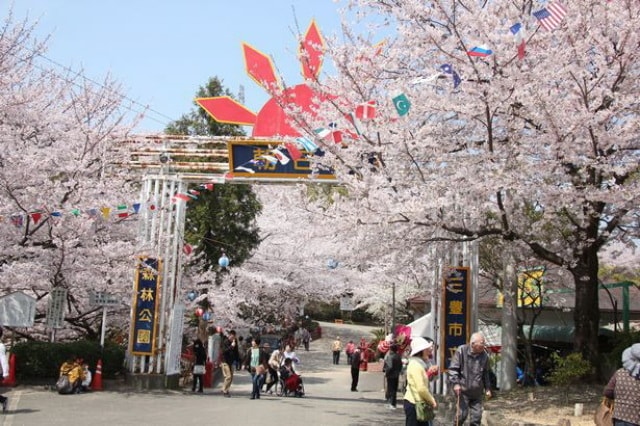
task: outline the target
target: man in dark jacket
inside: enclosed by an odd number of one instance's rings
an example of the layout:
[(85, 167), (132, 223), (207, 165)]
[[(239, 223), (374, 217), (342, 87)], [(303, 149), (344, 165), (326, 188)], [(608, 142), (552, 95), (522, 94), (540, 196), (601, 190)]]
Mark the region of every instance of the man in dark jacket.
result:
[(386, 381), (386, 398), (389, 403), (389, 409), (396, 409), (397, 396), (399, 379), (402, 369), (402, 359), (398, 352), (398, 348), (397, 344), (392, 344), (384, 359), (384, 370)]
[(451, 360), (449, 367), (450, 382), (458, 400), (458, 410), (456, 418), (456, 426), (462, 426), (470, 412), (470, 426), (481, 426), (483, 403), (483, 395), (491, 398), (490, 376), (489, 357), (485, 349), (485, 336), (478, 332), (471, 335), (469, 344), (458, 347)]
[(234, 363), (238, 361), (239, 359), (238, 341), (237, 340), (235, 330), (230, 330), (223, 340), (222, 347), (222, 361), (221, 365), (224, 378), (222, 389), (222, 392), (225, 397), (230, 397), (229, 389), (233, 380), (233, 369)]
[(351, 371), (352, 380), (351, 387), (351, 392), (356, 392), (359, 380), (359, 376), (361, 359), (361, 352), (359, 348), (356, 348), (352, 356), (351, 365), (350, 367)]

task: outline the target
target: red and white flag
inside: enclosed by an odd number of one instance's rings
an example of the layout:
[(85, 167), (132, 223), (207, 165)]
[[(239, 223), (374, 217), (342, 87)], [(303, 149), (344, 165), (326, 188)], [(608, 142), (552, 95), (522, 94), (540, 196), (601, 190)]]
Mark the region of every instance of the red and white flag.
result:
[(290, 156), (294, 161), (299, 159), (302, 158), (302, 154), (300, 150), (298, 148), (295, 143), (289, 142), (285, 142), (285, 146)]
[(270, 151), (276, 159), (280, 162), (280, 164), (284, 165), (288, 164), (290, 160), (281, 150), (277, 149), (274, 149)]
[(355, 112), (356, 118), (363, 120), (374, 119), (376, 115), (376, 101), (368, 101), (357, 106)]

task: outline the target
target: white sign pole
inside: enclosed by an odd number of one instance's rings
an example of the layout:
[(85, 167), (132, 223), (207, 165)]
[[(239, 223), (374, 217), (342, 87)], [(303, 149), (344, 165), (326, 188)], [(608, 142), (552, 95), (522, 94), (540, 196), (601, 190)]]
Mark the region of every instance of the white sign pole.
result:
[(104, 345), (106, 328), (107, 312), (107, 307), (103, 305), (102, 327), (101, 328), (101, 339), (100, 343), (101, 347), (101, 350), (104, 350)]

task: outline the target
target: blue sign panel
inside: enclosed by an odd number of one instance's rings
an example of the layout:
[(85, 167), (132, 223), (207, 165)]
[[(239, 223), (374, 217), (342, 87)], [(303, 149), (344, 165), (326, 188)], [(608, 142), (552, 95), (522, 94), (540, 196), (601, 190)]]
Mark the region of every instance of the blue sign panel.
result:
[(133, 326), (130, 341), (130, 352), (135, 355), (152, 355), (157, 333), (157, 313), (160, 296), (158, 292), (160, 285), (160, 278), (159, 273), (161, 266), (161, 262), (157, 259), (141, 257), (137, 267), (135, 277), (132, 324)]
[(451, 359), (458, 347), (466, 343), (470, 337), (470, 300), (469, 277), (469, 268), (465, 267), (451, 267), (445, 270), (443, 284), (441, 342), (441, 353), (440, 360), (444, 362), (443, 370), (447, 370)]
[(234, 176), (256, 178), (301, 178), (336, 179), (331, 168), (321, 166), (317, 162), (312, 165), (311, 156), (319, 157), (322, 152), (310, 139), (298, 138), (301, 142), (295, 141), (286, 142), (280, 141), (229, 141), (229, 155), (230, 169)]

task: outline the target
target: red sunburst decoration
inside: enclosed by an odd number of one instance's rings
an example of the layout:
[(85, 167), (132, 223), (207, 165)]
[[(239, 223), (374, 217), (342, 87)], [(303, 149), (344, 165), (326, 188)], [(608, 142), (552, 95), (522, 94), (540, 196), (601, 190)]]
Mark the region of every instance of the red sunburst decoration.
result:
[[(280, 81), (277, 76), (271, 58), (246, 43), (242, 44), (246, 72), (255, 82), (266, 90), (272, 96), (256, 114), (241, 104), (227, 96), (203, 98), (195, 100), (215, 121), (248, 126), (253, 126), (252, 137), (296, 137), (301, 135), (293, 126), (293, 122), (281, 105), (287, 105), (314, 116), (318, 101), (322, 102), (328, 99), (327, 95), (317, 92), (305, 83), (283, 89)], [(316, 23), (312, 20), (299, 47), (299, 57), (302, 68), (302, 74), (305, 80), (313, 80), (317, 79), (321, 70), (325, 45)]]

